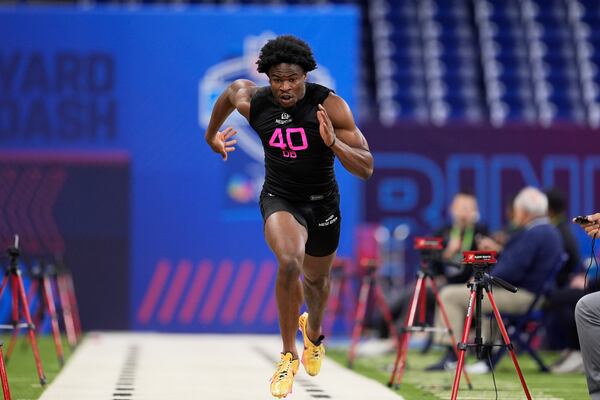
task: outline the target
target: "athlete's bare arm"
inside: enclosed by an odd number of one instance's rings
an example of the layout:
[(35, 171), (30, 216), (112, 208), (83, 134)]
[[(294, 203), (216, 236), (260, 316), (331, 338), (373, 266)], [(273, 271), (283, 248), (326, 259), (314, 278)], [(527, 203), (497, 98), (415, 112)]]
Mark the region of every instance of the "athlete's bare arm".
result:
[(332, 93), (330, 94), (319, 108), (317, 112), (317, 117), (320, 123), (320, 132), (325, 144), (331, 148), (339, 159), (343, 166), (351, 173), (363, 179), (367, 179), (373, 174), (373, 158), (369, 150), (368, 144), (362, 133), (356, 125), (351, 111), (346, 102), (340, 97)]
[(222, 131), (218, 130), (231, 113), (236, 110), (247, 119), (249, 119), (250, 107), (251, 98), (258, 88), (255, 83), (249, 80), (239, 79), (230, 84), (219, 97), (214, 105), (208, 126), (205, 133), (205, 138), (210, 147), (217, 153), (222, 155), (223, 159), (227, 161), (228, 153), (235, 150), (236, 140), (230, 138), (237, 133), (233, 128), (229, 127)]

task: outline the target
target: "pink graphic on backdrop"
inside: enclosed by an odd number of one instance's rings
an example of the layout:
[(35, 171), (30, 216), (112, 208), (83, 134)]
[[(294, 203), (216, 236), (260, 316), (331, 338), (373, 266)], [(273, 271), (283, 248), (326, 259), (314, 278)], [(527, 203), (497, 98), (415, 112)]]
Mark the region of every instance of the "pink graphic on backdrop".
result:
[(157, 264), (152, 278), (138, 312), (138, 320), (143, 323), (148, 323), (151, 319), (166, 281), (170, 273), (171, 265), (168, 260), (160, 260)]
[(179, 317), (180, 323), (189, 324), (193, 319), (197, 306), (206, 287), (210, 276), (212, 272), (212, 266), (210, 260), (203, 260), (196, 269), (196, 273), (181, 310)]
[(242, 312), (241, 318), (244, 324), (252, 324), (256, 319), (261, 305), (274, 277), (276, 269), (275, 264), (271, 261), (264, 261), (261, 266), (258, 276), (252, 288), (252, 292), (246, 303), (246, 305)]
[(23, 249), (29, 253), (37, 254), (44, 253), (63, 253), (65, 245), (54, 218), (53, 212), (57, 199), (66, 179), (66, 171), (62, 168), (57, 168), (46, 173), (36, 168), (21, 168), (16, 171), (12, 168), (3, 168), (0, 172), (0, 238), (11, 241), (14, 233), (20, 236)]
[(16, 172), (11, 168), (5, 168), (0, 171), (0, 238), (2, 241), (2, 245), (5, 245), (4, 241), (10, 242), (11, 239), (14, 232), (10, 224), (9, 212), (14, 212), (14, 210), (8, 207), (8, 201), (17, 177)]
[(229, 260), (223, 260), (217, 269), (219, 270), (205, 304), (199, 316), (200, 322), (208, 324), (214, 320), (218, 308), (222, 303), (226, 288), (230, 280), (233, 270), (233, 263)]
[(168, 290), (164, 301), (163, 302), (158, 314), (158, 319), (163, 325), (171, 322), (175, 309), (183, 293), (183, 289), (191, 273), (192, 267), (191, 261), (183, 260), (177, 266), (175, 276)]
[(32, 221), (29, 216), (30, 207), (36, 190), (41, 179), (41, 171), (37, 168), (32, 168), (22, 172), (19, 176), (19, 180), (11, 199), (10, 206), (16, 209), (16, 224), (18, 228), (17, 232), (21, 238), (22, 247), (26, 252), (37, 253), (41, 252), (41, 244), (34, 230)]
[[(155, 319), (163, 325), (167, 325), (173, 322), (174, 317), (178, 314), (178, 321), (184, 324), (192, 323), (196, 314), (200, 323), (205, 324), (220, 322), (224, 324), (232, 324), (239, 320), (247, 325), (255, 323), (265, 299), (270, 297), (262, 314), (262, 322), (273, 323), (277, 317), (277, 310), (274, 295), (268, 292), (272, 286), (276, 273), (276, 266), (271, 260), (265, 260), (258, 269), (252, 260), (245, 260), (237, 267), (230, 259), (222, 260), (216, 268), (210, 260), (202, 260), (195, 270), (190, 260), (183, 260), (178, 262), (177, 268), (172, 268), (175, 262), (167, 259), (161, 259), (156, 266), (147, 288), (138, 312), (138, 322), (149, 323)], [(197, 310), (204, 297), (205, 299), (201, 308)], [(191, 277), (191, 284), (186, 288)]]
[(238, 310), (246, 292), (252, 276), (255, 270), (253, 262), (249, 260), (245, 260), (241, 264), (239, 268), (236, 272), (237, 277), (236, 277), (235, 282), (231, 290), (229, 291), (230, 295), (226, 303), (221, 316), (221, 321), (226, 324), (233, 322), (238, 314)]

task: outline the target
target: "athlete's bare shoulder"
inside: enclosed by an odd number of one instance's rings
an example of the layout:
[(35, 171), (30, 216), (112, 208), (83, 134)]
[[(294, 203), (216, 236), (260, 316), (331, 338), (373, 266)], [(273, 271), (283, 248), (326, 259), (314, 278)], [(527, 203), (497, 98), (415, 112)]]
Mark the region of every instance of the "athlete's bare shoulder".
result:
[(323, 102), (323, 104), (335, 128), (354, 130), (356, 126), (352, 113), (349, 106), (343, 98), (332, 92), (331, 92)]
[(249, 118), (250, 104), (252, 98), (258, 89), (258, 86), (252, 81), (245, 79), (239, 79), (232, 82), (228, 88), (228, 95), (231, 102), (241, 115), (242, 114), (247, 120)]

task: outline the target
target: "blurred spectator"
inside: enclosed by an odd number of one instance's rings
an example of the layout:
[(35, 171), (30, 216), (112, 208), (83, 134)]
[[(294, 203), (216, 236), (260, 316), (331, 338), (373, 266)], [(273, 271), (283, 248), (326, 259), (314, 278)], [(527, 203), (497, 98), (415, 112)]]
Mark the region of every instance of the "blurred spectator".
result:
[(487, 227), (479, 222), (480, 217), (477, 200), (474, 195), (467, 192), (459, 192), (454, 197), (449, 209), (449, 213), (452, 221), (436, 231), (433, 236), (443, 238), (444, 248), (441, 261), (434, 263), (433, 268), (436, 273), (436, 284), (441, 285), (448, 283), (462, 283), (467, 282), (471, 275), (471, 271), (466, 268), (456, 268), (461, 265), (463, 251), (473, 250), (477, 250), (476, 238), (482, 235), (487, 235), (488, 231)]
[[(559, 231), (552, 225), (546, 215), (548, 202), (545, 194), (531, 186), (520, 191), (513, 202), (513, 225), (522, 229), (511, 236), (504, 247), (488, 237), (478, 240), (478, 247), (483, 250), (491, 250), (499, 252), (499, 261), (491, 270), (492, 275), (501, 278), (519, 288), (518, 293), (511, 293), (505, 290), (494, 290), (494, 297), (500, 311), (517, 314), (526, 311), (535, 297), (536, 293), (541, 290), (552, 271), (556, 271), (558, 264), (562, 262), (563, 246)], [(451, 284), (444, 287), (440, 294), (441, 300), (445, 306), (454, 331), (457, 337), (461, 337), (466, 310), (468, 295), (468, 291), (464, 284)], [(449, 335), (438, 334), (436, 338), (438, 342), (447, 346), (447, 352), (439, 362), (426, 368), (430, 370), (439, 370), (450, 367), (456, 360), (453, 348), (457, 343), (451, 343)], [(482, 361), (468, 367), (470, 373), (483, 373), (489, 370), (488, 364)], [(491, 339), (490, 324), (482, 323), (482, 337), (490, 344)], [(482, 316), (492, 312), (491, 304), (484, 298), (482, 305)], [(436, 314), (436, 327), (443, 328), (441, 316)]]
[(504, 213), (506, 224), (499, 231), (493, 232), (490, 236), (493, 240), (501, 246), (504, 246), (512, 235), (521, 229), (521, 228), (514, 226), (513, 221), (513, 203), (517, 193), (514, 193), (507, 197), (506, 202)]

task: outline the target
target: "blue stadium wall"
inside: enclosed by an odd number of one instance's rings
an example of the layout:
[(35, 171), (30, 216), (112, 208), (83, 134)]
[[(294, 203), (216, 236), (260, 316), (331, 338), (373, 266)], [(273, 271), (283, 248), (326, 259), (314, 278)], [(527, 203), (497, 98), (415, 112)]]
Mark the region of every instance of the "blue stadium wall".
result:
[[(256, 199), (264, 173), (257, 138), (235, 114), (227, 123), (238, 128), (240, 145), (227, 163), (210, 151), (203, 138), (212, 103), (228, 82), (241, 77), (267, 82), (253, 70), (258, 49), (268, 38), (285, 33), (297, 34), (311, 44), (320, 67), (309, 78), (333, 87), (353, 108), (357, 83), (358, 45), (358, 11), (351, 7), (275, 9), (251, 7), (170, 9), (166, 8), (81, 8), (7, 7), (0, 10), (0, 89), (0, 245), (7, 246), (12, 233), (20, 233), (24, 253), (30, 260), (43, 255), (63, 254), (75, 276), (84, 328), (178, 331), (271, 332), (278, 330), (273, 292), (276, 265), (262, 237), (262, 223)], [(340, 254), (350, 255), (352, 234), (361, 210), (359, 182), (338, 167), (344, 223)]]

